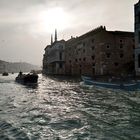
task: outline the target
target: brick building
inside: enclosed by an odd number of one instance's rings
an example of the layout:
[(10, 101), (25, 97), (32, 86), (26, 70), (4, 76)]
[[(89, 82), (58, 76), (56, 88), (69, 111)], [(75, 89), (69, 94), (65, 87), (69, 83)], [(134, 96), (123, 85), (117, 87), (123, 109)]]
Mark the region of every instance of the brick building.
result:
[(76, 38), (72, 38), (66, 42), (65, 55), (65, 69), (66, 74), (71, 75), (91, 75), (89, 76), (96, 75), (116, 75), (127, 74), (131, 73), (135, 69), (133, 68), (134, 62), (134, 33), (132, 32), (112, 31), (107, 31), (105, 27), (101, 26), (101, 27), (95, 29), (81, 36)]
[(105, 27), (101, 26), (87, 33), (75, 38), (73, 37), (70, 39), (66, 41), (62, 40), (60, 41), (56, 41), (50, 45), (49, 45), (45, 48), (45, 52), (43, 62), (43, 70), (45, 73), (52, 74), (56, 74), (77, 75), (87, 75), (91, 76), (96, 75), (118, 75), (118, 76), (126, 74), (132, 74), (134, 70), (134, 34), (133, 32), (115, 31), (107, 31)]

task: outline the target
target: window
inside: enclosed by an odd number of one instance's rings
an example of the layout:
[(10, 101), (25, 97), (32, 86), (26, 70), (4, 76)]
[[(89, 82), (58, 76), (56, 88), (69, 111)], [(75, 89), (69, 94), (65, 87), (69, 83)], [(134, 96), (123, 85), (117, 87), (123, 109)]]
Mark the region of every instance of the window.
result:
[(59, 67), (59, 68), (63, 68), (63, 66), (60, 62)]
[(92, 65), (93, 69), (95, 67), (95, 63), (93, 63)]
[(83, 42), (83, 46), (85, 46), (85, 42)]
[(94, 39), (90, 40), (93, 42), (91, 43), (94, 43)]
[(69, 63), (71, 63), (71, 60), (69, 60)]
[(62, 53), (60, 51), (59, 55), (59, 59), (62, 60)]
[(86, 58), (83, 58), (83, 61), (86, 61)]
[(108, 58), (110, 58), (111, 54), (109, 53), (107, 53), (106, 56)]
[(121, 50), (123, 48), (123, 44), (121, 42), (120, 46)]
[(75, 59), (75, 62), (77, 62), (77, 59)]
[(96, 59), (95, 58), (94, 54), (92, 57), (91, 55), (92, 60)]
[(122, 52), (120, 55), (120, 58), (123, 58), (124, 56), (124, 54)]
[(132, 49), (135, 49), (135, 45), (131, 46), (134, 48)]
[(115, 62), (114, 65), (117, 66), (119, 65), (118, 62)]
[(81, 58), (79, 58), (79, 61), (81, 61)]
[(85, 53), (85, 49), (83, 49), (83, 53)]
[(122, 40), (119, 41), (122, 43)]
[(95, 48), (95, 46), (92, 46), (91, 49), (94, 50)]
[(110, 48), (109, 44), (108, 46), (107, 44), (107, 48)]

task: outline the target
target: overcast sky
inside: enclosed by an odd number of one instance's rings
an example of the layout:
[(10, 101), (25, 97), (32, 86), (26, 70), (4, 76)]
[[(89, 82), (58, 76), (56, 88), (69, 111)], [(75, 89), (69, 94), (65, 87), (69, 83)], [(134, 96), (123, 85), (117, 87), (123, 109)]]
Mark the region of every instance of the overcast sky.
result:
[(58, 30), (58, 39), (68, 39), (72, 36), (78, 36), (91, 30), (101, 25), (106, 26), (107, 30), (113, 30), (134, 31), (134, 4), (138, 2), (138, 0), (68, 0), (8, 0), (0, 0), (0, 59), (3, 60), (13, 62), (21, 61), (28, 62), (33, 64), (42, 65), (42, 59), (44, 52), (44, 47), (50, 43), (50, 38), (52, 32), (53, 34), (56, 27)]

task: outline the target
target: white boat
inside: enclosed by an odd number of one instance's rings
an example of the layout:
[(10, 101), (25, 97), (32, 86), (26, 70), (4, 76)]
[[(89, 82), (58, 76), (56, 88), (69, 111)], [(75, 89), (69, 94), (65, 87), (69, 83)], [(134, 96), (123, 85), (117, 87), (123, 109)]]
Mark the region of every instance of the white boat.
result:
[(84, 84), (89, 85), (94, 85), (99, 87), (103, 87), (107, 88), (116, 89), (131, 90), (136, 90), (139, 86), (139, 82), (127, 83), (119, 83), (121, 84), (117, 83), (104, 82), (100, 82), (93, 80), (91, 77), (83, 76), (81, 77), (84, 82)]

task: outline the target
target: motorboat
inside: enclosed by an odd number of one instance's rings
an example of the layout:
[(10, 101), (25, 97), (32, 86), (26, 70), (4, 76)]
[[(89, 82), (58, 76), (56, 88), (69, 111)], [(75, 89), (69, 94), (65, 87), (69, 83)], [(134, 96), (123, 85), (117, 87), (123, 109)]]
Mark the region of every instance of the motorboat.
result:
[(32, 73), (24, 74), (21, 72), (19, 72), (19, 73), (15, 80), (17, 81), (15, 82), (24, 83), (22, 84), (31, 83), (37, 83), (38, 79), (38, 75), (36, 73)]
[(86, 76), (81, 76), (82, 80), (83, 80), (84, 84), (89, 85), (94, 85), (98, 87), (102, 87), (107, 88), (116, 89), (131, 90), (136, 90), (139, 86), (139, 82), (134, 82), (124, 83), (122, 82), (118, 83), (106, 82), (102, 82), (94, 80), (93, 79), (93, 78)]

